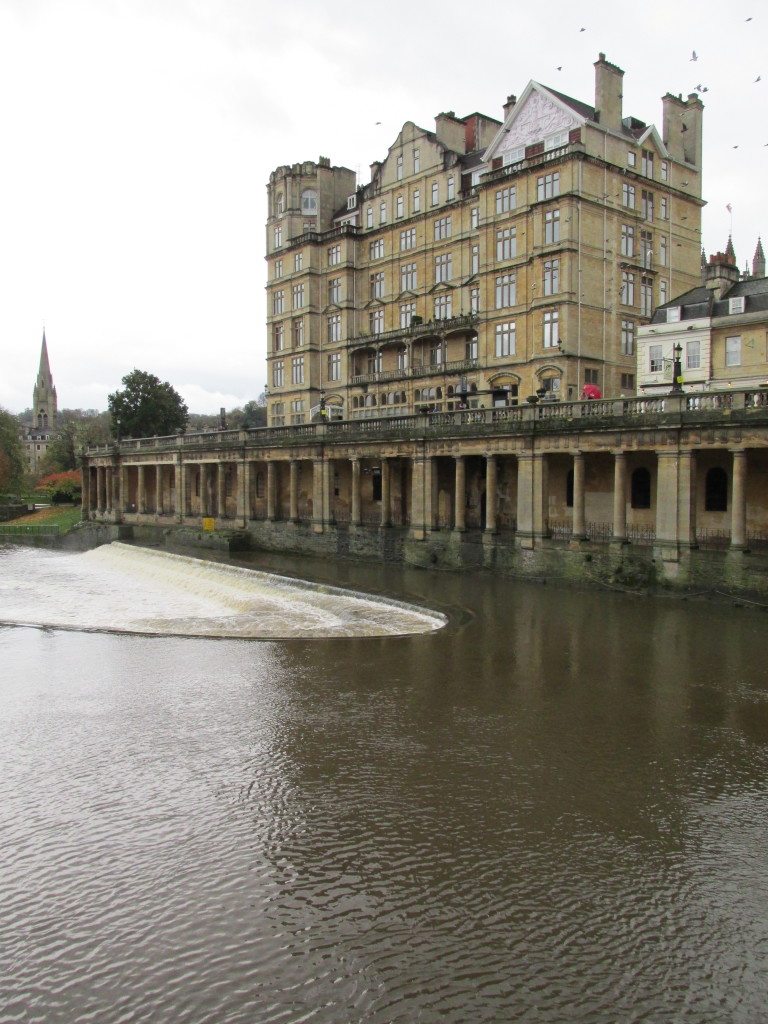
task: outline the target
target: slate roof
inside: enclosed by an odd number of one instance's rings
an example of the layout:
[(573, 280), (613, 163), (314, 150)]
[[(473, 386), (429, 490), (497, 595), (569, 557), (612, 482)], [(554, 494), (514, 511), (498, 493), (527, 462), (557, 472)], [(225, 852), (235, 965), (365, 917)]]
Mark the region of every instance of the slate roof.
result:
[(653, 324), (666, 323), (666, 309), (680, 307), (682, 321), (706, 317), (717, 317), (729, 315), (729, 298), (745, 297), (745, 313), (768, 311), (768, 278), (755, 278), (734, 283), (719, 301), (714, 299), (714, 293), (703, 285), (697, 287), (679, 296), (656, 309), (651, 320)]

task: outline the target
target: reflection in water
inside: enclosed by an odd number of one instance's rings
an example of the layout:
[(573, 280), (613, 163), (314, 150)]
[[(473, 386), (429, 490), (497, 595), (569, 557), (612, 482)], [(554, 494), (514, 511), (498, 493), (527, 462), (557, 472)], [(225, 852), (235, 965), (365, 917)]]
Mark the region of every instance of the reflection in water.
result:
[(82, 1022), (399, 1021), (751, 1022), (761, 1018), (767, 993), (768, 891), (764, 850), (768, 789), (768, 701), (761, 663), (762, 616), (735, 609), (565, 591), (490, 578), (424, 574), (383, 567), (311, 565), (272, 558), (265, 567), (313, 574), (354, 589), (372, 587), (454, 612), (447, 629), (394, 639), (335, 639), (260, 643), (0, 630), (4, 678), (0, 688), (0, 825), (5, 936), (0, 955), (7, 1019)]

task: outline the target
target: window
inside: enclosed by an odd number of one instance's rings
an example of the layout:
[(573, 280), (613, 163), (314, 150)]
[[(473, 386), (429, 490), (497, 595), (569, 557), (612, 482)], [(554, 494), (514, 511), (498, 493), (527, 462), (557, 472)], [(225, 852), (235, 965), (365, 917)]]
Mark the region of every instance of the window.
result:
[(495, 278), (495, 308), (500, 309), (509, 307), (515, 304), (516, 300), (516, 279), (515, 274), (505, 274)]
[(621, 236), (620, 251), (622, 256), (631, 258), (634, 257), (635, 233), (634, 227), (626, 224), (622, 224), (621, 229)]
[(412, 202), (412, 212), (416, 213), (420, 212), (420, 189), (415, 189), (413, 193)]
[(292, 292), (292, 309), (298, 309), (303, 308), (304, 304), (304, 284), (293, 285)]
[(433, 207), (439, 204), (439, 182), (433, 182), (431, 186), (431, 204)]
[(366, 372), (371, 373), (380, 373), (382, 369), (382, 353), (379, 351), (372, 351), (368, 353), (366, 363)]
[(282, 278), (283, 274), (283, 259), (277, 259), (274, 264), (274, 278), (278, 279)]
[(559, 343), (559, 310), (544, 311), (543, 324), (543, 341), (544, 347), (557, 347)]
[(376, 259), (383, 258), (384, 254), (384, 240), (380, 238), (370, 243), (369, 252), (370, 259)]
[(448, 295), (440, 295), (435, 297), (434, 305), (435, 317), (436, 320), (447, 319), (452, 316), (452, 297), (449, 293)]
[(745, 300), (744, 296), (739, 296), (735, 297), (731, 297), (728, 301), (729, 305), (728, 314), (739, 314), (745, 312)]
[(516, 354), (516, 327), (515, 322), (506, 322), (495, 325), (495, 354), (497, 358), (512, 356)]
[(403, 347), (397, 350), (397, 367), (398, 371), (407, 371), (408, 367), (408, 351), (406, 347)]
[(654, 178), (654, 155), (652, 151), (646, 150), (642, 151), (641, 172), (645, 177)]
[(276, 201), (276, 215), (282, 215), (284, 211), (284, 197), (282, 192), (277, 194)]
[(497, 261), (506, 261), (516, 256), (516, 228), (512, 227), (497, 231), (496, 236), (496, 257)]
[(635, 376), (631, 373), (621, 373), (620, 378), (620, 387), (622, 391), (634, 391), (635, 387)]
[(663, 267), (668, 267), (668, 244), (666, 238), (662, 236), (659, 241), (659, 265)]
[(525, 158), (525, 146), (519, 146), (506, 151), (502, 155), (502, 166), (509, 166), (514, 163), (521, 161)]
[(294, 255), (294, 272), (298, 272), (302, 270), (303, 266), (303, 252), (299, 252)]
[(420, 169), (420, 151), (417, 147), (413, 151), (413, 169), (414, 173), (419, 173)]
[(669, 219), (669, 201), (667, 197), (660, 197), (660, 211), (659, 216), (661, 220), (665, 221)]
[(641, 214), (642, 218), (649, 221), (653, 221), (654, 217), (654, 194), (651, 192), (646, 190), (642, 190), (641, 197)]
[(627, 166), (631, 168), (635, 168), (637, 160), (636, 153), (633, 151), (627, 151)]
[(283, 350), (284, 346), (284, 327), (282, 323), (276, 323), (273, 327), (273, 351), (278, 352)]
[(477, 314), (480, 309), (480, 288), (476, 286), (470, 289), (470, 314)]
[(280, 290), (273, 293), (272, 311), (273, 315), (278, 315), (284, 312), (284, 290)]
[(539, 201), (559, 196), (560, 192), (560, 176), (559, 171), (539, 177), (537, 180), (537, 198)]
[(451, 201), (455, 199), (455, 180), (453, 176), (449, 176), (447, 183), (447, 201)]
[(306, 190), (302, 193), (301, 200), (301, 209), (303, 214), (308, 214), (313, 215), (317, 213), (318, 206), (317, 201), (317, 192), (313, 190)]
[(641, 280), (640, 296), (641, 316), (650, 317), (653, 311), (653, 282), (652, 278), (643, 276)]
[(559, 290), (559, 258), (544, 262), (543, 285), (543, 291), (544, 295), (549, 295), (556, 294)]
[(443, 240), (451, 237), (451, 220), (450, 216), (437, 219), (434, 223), (434, 236), (435, 240)]
[(373, 299), (379, 299), (383, 298), (384, 292), (384, 272), (378, 272), (370, 275), (370, 297)]
[(338, 343), (341, 339), (341, 314), (334, 314), (327, 317), (328, 334), (327, 335), (329, 343)]
[(416, 303), (414, 302), (400, 304), (399, 314), (400, 328), (405, 329), (410, 328), (412, 318), (416, 313)]
[(304, 420), (304, 402), (300, 399), (292, 400), (291, 405), (291, 424), (301, 424)]
[(404, 197), (400, 195), (396, 197), (396, 218), (402, 218), (404, 215)]
[(337, 265), (341, 263), (341, 245), (333, 245), (328, 250), (328, 265), (331, 266)]
[(588, 384), (599, 385), (599, 370), (594, 368), (585, 368), (584, 375), (584, 383)]
[(383, 333), (384, 327), (384, 309), (378, 309), (370, 312), (369, 315), (369, 325), (371, 334), (376, 335)]
[(366, 227), (369, 229), (373, 228), (373, 208), (369, 205), (366, 210)]
[(544, 238), (545, 244), (552, 244), (560, 241), (560, 209), (549, 210), (545, 213), (544, 224)]
[(401, 280), (401, 291), (409, 290), (414, 291), (417, 287), (417, 263), (410, 263), (405, 265), (401, 266), (400, 272)]
[(625, 207), (631, 209), (635, 209), (636, 199), (636, 190), (634, 186), (627, 183), (624, 183), (622, 187), (622, 202)]
[(663, 350), (661, 344), (654, 344), (648, 346), (649, 368), (649, 373), (660, 373), (663, 369)]
[(298, 318), (293, 320), (292, 330), (293, 332), (293, 344), (294, 348), (302, 347), (304, 343), (304, 322), (303, 318)]
[(557, 148), (568, 144), (568, 131), (562, 131), (546, 137), (544, 141), (544, 148), (545, 152), (549, 152)]
[(383, 225), (387, 223), (388, 214), (387, 209), (387, 204), (384, 200), (380, 204), (380, 212), (379, 216), (380, 224)]
[(726, 337), (725, 348), (725, 365), (729, 367), (741, 365), (741, 336)]
[(665, 280), (660, 280), (659, 285), (659, 301), (660, 305), (666, 304), (668, 297), (667, 291), (668, 289), (667, 281)]
[(635, 283), (635, 275), (629, 272), (622, 271), (622, 279), (620, 300), (623, 305), (635, 305), (634, 295)]
[(479, 273), (479, 245), (476, 244), (471, 247), (471, 267), (470, 272), (473, 276)]
[(274, 248), (278, 248), (282, 246), (282, 226), (276, 226), (274, 230)]
[(634, 336), (635, 334), (633, 321), (624, 319), (621, 322), (621, 354), (631, 356), (634, 354)]
[(670, 323), (675, 322), (679, 322), (681, 319), (681, 306), (675, 306), (667, 309), (666, 312), (666, 322)]
[(465, 360), (476, 360), (478, 356), (478, 342), (477, 335), (471, 335), (465, 343)]
[(347, 197), (347, 210), (354, 210), (357, 205), (357, 194), (353, 194)]
[(291, 383), (295, 385), (304, 383), (304, 356), (293, 357), (291, 368)]
[(412, 228), (400, 232), (400, 250), (403, 251), (411, 249), (416, 246), (416, 228)]
[(327, 366), (327, 377), (329, 381), (339, 381), (341, 378), (341, 353), (332, 353), (328, 355)]
[(649, 470), (643, 466), (633, 471), (630, 482), (631, 506), (634, 509), (651, 509), (651, 476)]
[(686, 342), (686, 369), (699, 369), (701, 365), (701, 348), (700, 341), (696, 340)]
[(451, 280), (452, 274), (452, 254), (448, 253), (435, 256), (435, 283), (447, 282)]
[(328, 285), (328, 303), (332, 305), (340, 304), (341, 296), (341, 278), (334, 278), (329, 280)]
[(662, 181), (669, 181), (669, 165), (668, 161), (661, 161), (660, 168), (660, 175)]
[(429, 363), (432, 366), (442, 365), (444, 360), (444, 354), (443, 343), (440, 341), (434, 341), (430, 344)]
[(720, 467), (712, 467), (707, 472), (705, 479), (705, 496), (704, 511), (726, 512), (728, 508), (728, 479), (726, 471)]
[(282, 387), (284, 384), (284, 363), (281, 361), (273, 364), (272, 370), (273, 386), (276, 387)]
[(396, 161), (396, 177), (398, 181), (403, 179), (404, 174), (403, 161), (403, 154), (398, 154)]
[(471, 230), (476, 230), (479, 226), (479, 207), (472, 207), (470, 213), (470, 224)]
[(495, 196), (496, 210), (496, 214), (506, 213), (516, 208), (516, 187), (508, 187), (503, 189), (496, 191)]

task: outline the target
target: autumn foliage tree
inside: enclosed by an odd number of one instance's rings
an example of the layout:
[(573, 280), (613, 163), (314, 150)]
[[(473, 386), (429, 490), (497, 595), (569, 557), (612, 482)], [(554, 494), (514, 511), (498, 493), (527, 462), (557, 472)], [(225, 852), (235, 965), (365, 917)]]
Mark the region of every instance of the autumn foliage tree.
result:
[(188, 409), (182, 398), (168, 382), (161, 382), (155, 375), (135, 369), (122, 378), (123, 388), (108, 396), (108, 406), (111, 418), (111, 429), (114, 437), (142, 437), (170, 435), (184, 430), (188, 419)]
[(77, 502), (81, 501), (82, 485), (80, 471), (70, 470), (65, 472), (53, 473), (45, 476), (39, 480), (35, 487), (36, 492), (42, 492), (49, 496), (51, 501), (55, 503), (68, 502)]
[(18, 490), (21, 486), (25, 469), (25, 463), (23, 446), (20, 439), (20, 426), (17, 418), (5, 410), (0, 408), (0, 493), (6, 493)]

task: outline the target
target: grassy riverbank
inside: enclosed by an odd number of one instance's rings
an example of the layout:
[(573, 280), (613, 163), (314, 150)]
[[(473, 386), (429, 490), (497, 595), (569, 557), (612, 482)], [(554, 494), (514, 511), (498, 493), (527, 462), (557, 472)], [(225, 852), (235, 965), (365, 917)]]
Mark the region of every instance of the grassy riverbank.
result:
[(52, 505), (4, 523), (0, 524), (0, 535), (4, 535), (65, 534), (74, 528), (81, 520), (81, 511), (80, 506), (65, 505)]

